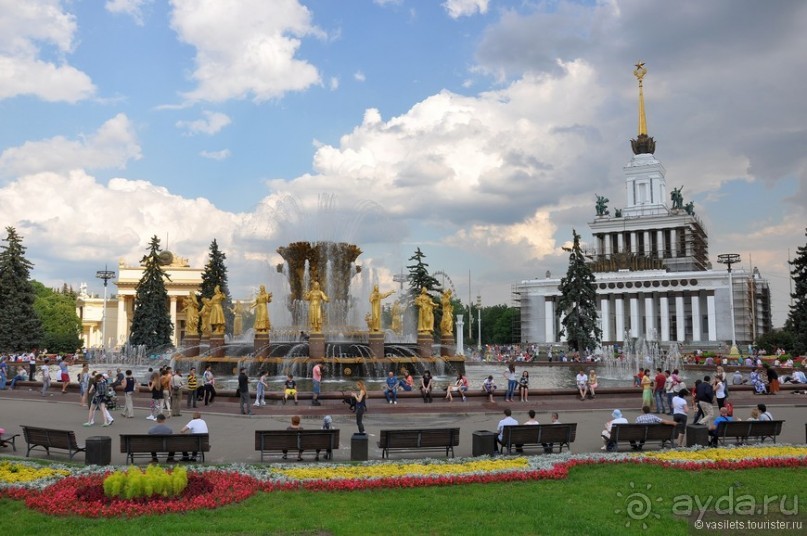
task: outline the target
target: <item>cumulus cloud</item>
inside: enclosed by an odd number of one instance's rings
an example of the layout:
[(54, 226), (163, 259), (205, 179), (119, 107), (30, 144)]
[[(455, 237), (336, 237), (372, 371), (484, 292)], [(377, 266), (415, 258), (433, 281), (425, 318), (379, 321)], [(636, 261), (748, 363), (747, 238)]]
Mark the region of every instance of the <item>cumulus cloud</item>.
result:
[(108, 12), (116, 14), (121, 14), (129, 16), (133, 19), (136, 24), (143, 25), (143, 7), (151, 2), (153, 0), (107, 0), (104, 7)]
[(129, 160), (137, 160), (141, 158), (141, 150), (135, 130), (128, 117), (121, 113), (106, 121), (95, 133), (73, 140), (60, 136), (38, 141), (29, 141), (20, 146), (7, 149), (0, 154), (0, 171), (7, 176), (17, 176), (47, 171), (62, 172), (78, 168), (91, 169), (114, 168), (124, 168)]
[[(0, 100), (20, 95), (32, 95), (47, 101), (64, 101), (73, 103), (93, 96), (96, 88), (87, 74), (66, 63), (65, 56), (72, 52), (77, 28), (75, 16), (64, 10), (59, 0), (32, 0), (24, 2), (4, 1), (0, 10)], [(56, 52), (57, 60), (43, 59), (41, 47), (52, 47)]]
[(201, 151), (199, 156), (209, 159), (220, 161), (227, 159), (231, 156), (231, 151), (228, 149), (217, 151)]
[(353, 76), (356, 81), (361, 82), (365, 82), (366, 78), (365, 74), (361, 71), (356, 71)]
[(316, 66), (296, 57), (303, 37), (322, 36), (322, 32), (312, 23), (310, 11), (296, 0), (280, 0), (269, 2), (262, 0), (247, 0), (231, 3), (214, 0), (172, 0), (171, 25), (181, 40), (196, 48), (195, 67), (192, 77), (198, 86), (183, 96), (190, 101), (221, 101), (251, 97), (257, 102), (278, 98), (291, 91), (301, 91), (321, 81)]
[(231, 119), (224, 113), (208, 111), (202, 111), (204, 118), (191, 121), (179, 121), (175, 124), (178, 128), (186, 130), (187, 134), (192, 135), (200, 133), (210, 135), (215, 134), (231, 123)]
[(478, 13), (485, 14), (488, 9), (489, 0), (446, 0), (442, 5), (450, 17), (456, 19), (463, 16), (471, 16)]

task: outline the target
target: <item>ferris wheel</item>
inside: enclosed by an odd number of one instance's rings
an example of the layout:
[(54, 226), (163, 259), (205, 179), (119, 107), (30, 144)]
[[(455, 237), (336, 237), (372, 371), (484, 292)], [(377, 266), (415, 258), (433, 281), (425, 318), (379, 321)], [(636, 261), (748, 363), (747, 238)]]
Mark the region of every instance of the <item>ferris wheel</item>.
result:
[(437, 271), (432, 276), (440, 282), (441, 287), (445, 288), (449, 288), (454, 296), (457, 295), (455, 287), (449, 275), (443, 271)]

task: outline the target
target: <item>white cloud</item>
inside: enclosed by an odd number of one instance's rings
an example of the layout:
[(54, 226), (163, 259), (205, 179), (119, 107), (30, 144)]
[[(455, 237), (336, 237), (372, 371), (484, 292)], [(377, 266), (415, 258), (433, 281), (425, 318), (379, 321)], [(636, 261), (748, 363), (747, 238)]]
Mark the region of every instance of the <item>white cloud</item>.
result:
[(331, 77), (329, 81), (329, 88), (333, 91), (337, 90), (339, 87), (340, 82), (338, 77)]
[(143, 25), (143, 7), (147, 4), (151, 3), (152, 0), (107, 0), (104, 7), (108, 11), (115, 14), (122, 14), (130, 16), (136, 24)]
[(202, 113), (205, 118), (192, 121), (179, 121), (175, 124), (178, 128), (185, 129), (190, 136), (199, 133), (211, 135), (215, 134), (231, 123), (231, 119), (225, 113), (215, 112), (205, 110)]
[[(76, 102), (91, 97), (96, 90), (88, 75), (65, 62), (64, 57), (73, 51), (75, 33), (77, 28), (74, 16), (63, 10), (60, 0), (31, 0), (23, 2), (5, 0), (0, 3), (0, 100), (20, 95), (33, 95), (44, 100), (53, 102), (58, 101)], [(48, 61), (40, 57), (42, 45), (56, 49), (58, 61)]]
[(353, 76), (355, 80), (361, 82), (365, 82), (366, 78), (365, 74), (361, 71), (356, 71)]
[(450, 17), (456, 19), (462, 16), (471, 16), (477, 13), (484, 14), (487, 12), (488, 8), (489, 0), (446, 0), (442, 5)]
[(20, 146), (7, 149), (0, 154), (0, 169), (5, 176), (18, 176), (46, 171), (63, 172), (73, 169), (81, 168), (85, 169), (124, 168), (127, 162), (132, 159), (137, 160), (141, 158), (141, 149), (133, 126), (127, 116), (121, 113), (104, 123), (95, 133), (72, 140), (59, 136), (39, 141), (29, 141)]
[(228, 149), (217, 151), (202, 151), (198, 154), (203, 157), (209, 159), (220, 161), (227, 159), (231, 156), (231, 151)]
[(192, 75), (198, 86), (183, 95), (189, 100), (221, 101), (251, 97), (257, 102), (278, 98), (291, 91), (301, 91), (321, 81), (316, 67), (296, 56), (301, 44), (301, 38), (308, 36), (322, 36), (322, 32), (312, 24), (310, 11), (296, 0), (276, 0), (272, 2), (261, 0), (243, 0), (235, 3), (216, 0), (172, 0), (171, 25), (182, 41), (196, 48), (195, 69)]

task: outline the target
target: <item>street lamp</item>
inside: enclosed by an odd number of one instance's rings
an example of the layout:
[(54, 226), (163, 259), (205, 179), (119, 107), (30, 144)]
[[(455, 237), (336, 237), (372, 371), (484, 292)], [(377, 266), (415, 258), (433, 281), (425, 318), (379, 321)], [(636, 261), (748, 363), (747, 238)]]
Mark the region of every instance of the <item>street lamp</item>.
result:
[(106, 330), (107, 289), (108, 281), (115, 277), (115, 272), (108, 270), (105, 264), (105, 269), (96, 272), (96, 277), (103, 280), (104, 284), (103, 312), (102, 315), (102, 349), (105, 356)]
[(482, 352), (481, 351), (481, 308), (482, 308), (481, 295), (477, 295), (477, 300), (478, 324), (478, 351)]
[(731, 324), (732, 340), (732, 346), (730, 351), (730, 355), (738, 355), (739, 353), (736, 344), (735, 313), (733, 293), (732, 264), (740, 263), (740, 255), (731, 253), (732, 254), (718, 254), (718, 263), (727, 265), (728, 275), (729, 275)]

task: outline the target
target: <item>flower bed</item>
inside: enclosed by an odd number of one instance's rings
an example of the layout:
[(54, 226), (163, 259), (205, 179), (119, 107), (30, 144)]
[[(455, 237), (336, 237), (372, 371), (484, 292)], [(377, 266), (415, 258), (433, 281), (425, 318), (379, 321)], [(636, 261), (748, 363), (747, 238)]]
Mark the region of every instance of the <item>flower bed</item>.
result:
[[(110, 470), (96, 468), (44, 467), (21, 461), (0, 463), (0, 496), (23, 500), (29, 508), (48, 514), (94, 517), (121, 516), (128, 517), (214, 508), (246, 499), (258, 490), (276, 492), (300, 490), (321, 491), (344, 491), (518, 481), (565, 478), (570, 468), (584, 465), (622, 463), (649, 463), (690, 470), (719, 469), (743, 469), (759, 467), (792, 467), (807, 466), (807, 446), (776, 445), (732, 447), (714, 449), (694, 448), (642, 453), (613, 453), (569, 454), (544, 456), (384, 462), (368, 462), (358, 465), (327, 463), (313, 466), (285, 465), (256, 466), (234, 465), (223, 468), (193, 467), (188, 470), (188, 486), (182, 494), (174, 498), (161, 497), (126, 500), (106, 497), (103, 492), (103, 481)], [(25, 481), (18, 475), (27, 475)]]

